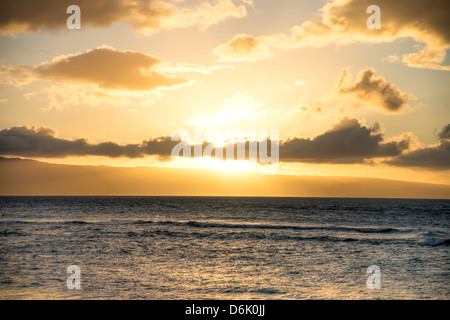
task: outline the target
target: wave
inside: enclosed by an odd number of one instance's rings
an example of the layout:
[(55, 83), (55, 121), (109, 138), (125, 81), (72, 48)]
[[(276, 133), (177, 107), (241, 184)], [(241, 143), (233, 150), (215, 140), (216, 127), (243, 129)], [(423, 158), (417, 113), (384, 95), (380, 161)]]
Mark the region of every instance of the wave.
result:
[[(114, 219), (104, 221), (68, 220), (65, 221), (57, 220), (6, 220), (0, 221), (0, 223), (21, 223), (54, 224), (58, 224), (78, 226), (91, 225), (139, 225), (145, 228), (146, 225), (151, 226), (164, 226), (169, 227), (168, 231), (176, 233), (180, 231), (179, 228), (184, 229), (191, 228), (200, 230), (213, 229), (228, 229), (230, 234), (234, 229), (238, 233), (240, 230), (275, 230), (308, 231), (313, 231), (336, 232), (342, 236), (338, 237), (333, 237), (333, 239), (326, 239), (327, 241), (332, 240), (350, 242), (363, 240), (356, 236), (351, 236), (356, 233), (365, 234), (415, 234), (414, 230), (404, 228), (382, 227), (366, 227), (346, 226), (324, 225), (300, 225), (244, 222), (240, 223), (209, 221), (200, 221), (154, 220), (115, 219)], [(129, 233), (127, 237), (133, 237), (139, 234)], [(428, 245), (441, 245), (430, 242)], [(322, 240), (316, 237), (312, 237), (317, 240)], [(307, 241), (308, 238), (301, 238)], [(137, 230), (127, 230), (131, 232)], [(440, 238), (438, 237), (429, 237), (432, 238)], [(188, 233), (192, 233), (193, 229)], [(170, 228), (175, 227), (176, 229)]]
[(261, 288), (257, 289), (249, 291), (251, 293), (261, 294), (270, 295), (282, 294), (286, 294), (286, 292), (278, 290), (279, 289), (271, 288)]
[(33, 223), (33, 221), (19, 220), (4, 220), (0, 221), (0, 223), (5, 224), (22, 224)]
[(175, 221), (140, 221), (134, 223), (143, 224), (168, 225), (179, 226), (186, 226), (198, 228), (221, 228), (244, 229), (273, 229), (302, 230), (315, 230), (336, 231), (347, 232), (370, 233), (409, 233), (414, 230), (408, 229), (401, 229), (386, 227), (356, 227), (334, 226), (319, 226), (297, 225), (262, 224), (242, 223), (225, 223), (211, 222), (189, 221), (185, 222)]
[(85, 224), (92, 224), (96, 222), (94, 222), (79, 220), (66, 221), (54, 220), (2, 220), (0, 223), (7, 224), (80, 224), (78, 225)]
[(63, 223), (68, 224), (90, 224), (91, 222), (79, 220), (75, 220), (73, 221), (66, 221)]
[(428, 231), (421, 234), (421, 236), (429, 238), (447, 238), (445, 237), (449, 234), (447, 232), (436, 230), (432, 230), (434, 231)]
[(36, 224), (63, 224), (74, 225), (97, 224), (110, 224), (127, 225), (131, 224), (138, 225), (150, 225), (173, 226), (199, 228), (216, 228), (239, 229), (249, 229), (300, 230), (319, 230), (345, 232), (354, 232), (366, 234), (382, 233), (386, 234), (397, 233), (410, 233), (414, 231), (410, 229), (403, 229), (388, 227), (356, 227), (348, 226), (318, 225), (300, 225), (256, 223), (228, 223), (216, 222), (194, 221), (152, 220), (113, 219), (107, 221), (64, 220), (0, 220), (0, 223), (9, 224), (27, 224), (31, 223)]
[(0, 235), (1, 237), (5, 236), (3, 237), (14, 236), (24, 236), (26, 235), (20, 232), (12, 231), (3, 230), (5, 231), (0, 231)]
[(423, 241), (421, 244), (425, 246), (430, 246), (434, 247), (439, 246), (449, 246), (450, 244), (450, 239), (430, 239)]
[(330, 242), (334, 243), (338, 242), (347, 243), (351, 242), (375, 245), (383, 243), (398, 243), (398, 241), (406, 241), (399, 239), (375, 239), (365, 238), (343, 237), (328, 235), (292, 235), (273, 233), (269, 235), (264, 235), (260, 233), (252, 232), (236, 232), (218, 233), (210, 231), (205, 232), (181, 231), (174, 231), (157, 229), (155, 230), (145, 230), (141, 232), (127, 232), (126, 235), (129, 238), (138, 238), (147, 237), (151, 238), (156, 237), (165, 237), (181, 239), (187, 239), (198, 238), (196, 239), (208, 238), (212, 240), (229, 241), (236, 241), (252, 239), (260, 240), (285, 241), (289, 241), (300, 242), (304, 241), (323, 242)]

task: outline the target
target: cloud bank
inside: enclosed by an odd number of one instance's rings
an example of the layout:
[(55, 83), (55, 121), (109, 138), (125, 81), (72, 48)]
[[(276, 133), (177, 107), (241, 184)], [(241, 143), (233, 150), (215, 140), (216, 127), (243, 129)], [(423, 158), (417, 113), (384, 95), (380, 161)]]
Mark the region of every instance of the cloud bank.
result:
[[(404, 134), (398, 137), (388, 139), (384, 137), (379, 123), (375, 123), (371, 128), (356, 119), (344, 118), (336, 123), (328, 130), (321, 134), (311, 138), (291, 137), (279, 141), (279, 161), (284, 162), (325, 163), (335, 164), (368, 163), (376, 159), (384, 159), (385, 163), (396, 166), (418, 166), (430, 169), (450, 170), (450, 140), (442, 140), (438, 145), (425, 148), (416, 148), (417, 138), (410, 134)], [(52, 158), (72, 156), (95, 156), (141, 158), (147, 156), (156, 156), (162, 158), (169, 158), (173, 149), (179, 142), (171, 140), (169, 135), (150, 138), (139, 143), (122, 145), (111, 141), (96, 143), (84, 138), (73, 140), (59, 138), (54, 128), (19, 126), (0, 131), (0, 155), (15, 156)], [(255, 138), (248, 138), (238, 143), (244, 143), (247, 150), (250, 143), (259, 143)], [(202, 145), (202, 151), (212, 142), (203, 140)], [(231, 144), (236, 148), (238, 142), (229, 142), (224, 149)], [(269, 138), (268, 144), (270, 149), (271, 142)], [(246, 153), (248, 159), (248, 149)]]
[(30, 157), (46, 157), (51, 158), (73, 156), (85, 156), (92, 155), (97, 156), (139, 158), (147, 155), (170, 156), (172, 148), (176, 145), (176, 142), (172, 142), (170, 136), (157, 138), (146, 140), (139, 144), (134, 144), (120, 145), (114, 142), (93, 143), (84, 138), (73, 140), (58, 138), (55, 129), (44, 127), (36, 127), (20, 126), (0, 131), (0, 154), (7, 155), (14, 155)]

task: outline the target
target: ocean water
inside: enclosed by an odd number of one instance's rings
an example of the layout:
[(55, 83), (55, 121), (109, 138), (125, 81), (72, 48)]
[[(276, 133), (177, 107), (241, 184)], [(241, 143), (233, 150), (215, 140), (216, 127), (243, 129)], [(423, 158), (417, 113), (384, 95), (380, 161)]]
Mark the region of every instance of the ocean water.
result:
[[(0, 197), (0, 299), (450, 299), (450, 200), (288, 198), (185, 197)], [(81, 274), (81, 290), (67, 288), (67, 267), (77, 264)], [(367, 268), (373, 264), (380, 268), (380, 289), (369, 289)]]

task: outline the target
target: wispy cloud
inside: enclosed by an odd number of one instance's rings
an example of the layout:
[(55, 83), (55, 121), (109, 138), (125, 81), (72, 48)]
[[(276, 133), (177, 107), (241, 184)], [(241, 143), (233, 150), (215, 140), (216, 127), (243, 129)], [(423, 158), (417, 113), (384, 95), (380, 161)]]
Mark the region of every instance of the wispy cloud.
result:
[(168, 73), (174, 74), (179, 73), (197, 73), (209, 75), (216, 71), (225, 70), (230, 70), (234, 69), (234, 66), (228, 65), (219, 65), (207, 66), (189, 63), (167, 63), (163, 62), (155, 66), (154, 70), (160, 72), (167, 74)]

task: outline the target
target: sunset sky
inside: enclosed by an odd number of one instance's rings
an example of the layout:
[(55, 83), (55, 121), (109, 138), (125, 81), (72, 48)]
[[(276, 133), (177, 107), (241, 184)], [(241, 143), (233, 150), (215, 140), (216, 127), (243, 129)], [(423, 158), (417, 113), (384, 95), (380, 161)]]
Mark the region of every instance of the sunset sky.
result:
[[(364, 177), (444, 184), (450, 184), (450, 2), (437, 0), (337, 0), (333, 1), (267, 0), (179, 0), (163, 1), (141, 0), (90, 0), (51, 1), (4, 0), (0, 5), (0, 156), (33, 159), (45, 162), (74, 165), (141, 166), (249, 171), (259, 171), (262, 166), (254, 162), (199, 159), (171, 159), (170, 154), (175, 143), (169, 139), (176, 130), (187, 130), (193, 138), (195, 128), (218, 133), (204, 138), (219, 144), (233, 138), (250, 139), (241, 132), (277, 129), (279, 133), (279, 174), (291, 175)], [(73, 3), (81, 8), (81, 30), (68, 30), (66, 8)], [(371, 4), (381, 8), (381, 29), (368, 29), (366, 22), (370, 15), (366, 11)]]

